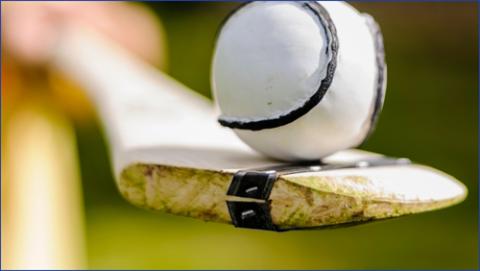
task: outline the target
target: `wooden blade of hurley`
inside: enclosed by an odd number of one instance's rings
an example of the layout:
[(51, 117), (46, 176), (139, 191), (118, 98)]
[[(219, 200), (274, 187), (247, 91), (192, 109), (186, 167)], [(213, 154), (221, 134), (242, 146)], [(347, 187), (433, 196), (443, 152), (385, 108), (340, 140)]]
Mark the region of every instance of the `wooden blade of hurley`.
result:
[(54, 66), (81, 84), (93, 100), (104, 125), (112, 155), (113, 167), (118, 187), (122, 195), (131, 203), (144, 208), (197, 218), (203, 220), (234, 224), (240, 227), (280, 230), (335, 225), (343, 223), (360, 222), (387, 218), (433, 210), (459, 203), (466, 197), (467, 191), (464, 185), (451, 176), (429, 167), (408, 163), (404, 160), (384, 159), (381, 155), (355, 150), (347, 150), (336, 154), (317, 164), (281, 165), (257, 154), (244, 145), (230, 130), (219, 126), (215, 119), (214, 109), (210, 102), (157, 70), (136, 59), (112, 43), (92, 32), (83, 29), (69, 28), (65, 32), (56, 49)]

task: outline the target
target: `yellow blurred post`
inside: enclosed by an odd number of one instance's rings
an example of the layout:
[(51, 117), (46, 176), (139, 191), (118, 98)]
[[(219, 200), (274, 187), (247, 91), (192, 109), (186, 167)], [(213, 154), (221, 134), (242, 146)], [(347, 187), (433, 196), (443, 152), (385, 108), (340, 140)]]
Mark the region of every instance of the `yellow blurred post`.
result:
[(2, 264), (2, 269), (86, 269), (84, 224), (82, 200), (74, 133), (68, 122), (41, 102), (36, 101), (21, 105), (18, 109), (11, 113), (6, 126), (2, 127)]

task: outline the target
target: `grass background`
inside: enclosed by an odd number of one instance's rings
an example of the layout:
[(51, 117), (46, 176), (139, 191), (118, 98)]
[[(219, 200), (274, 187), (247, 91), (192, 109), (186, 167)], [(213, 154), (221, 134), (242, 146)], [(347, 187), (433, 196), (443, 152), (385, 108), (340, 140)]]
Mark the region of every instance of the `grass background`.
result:
[[(361, 148), (394, 156), (405, 156), (415, 161), (436, 167), (456, 177), (467, 185), (470, 192), (466, 202), (448, 209), (355, 227), (331, 230), (276, 233), (235, 229), (230, 226), (204, 222), (170, 215), (153, 213), (130, 206), (118, 194), (111, 174), (105, 142), (101, 140), (98, 124), (77, 126), (76, 130), (78, 139), (86, 208), (89, 266), (96, 269), (183, 268), (209, 269), (214, 268), (299, 268), (414, 269), (478, 269), (478, 144), (478, 82), (477, 3), (354, 3), (355, 7), (374, 16), (383, 29), (388, 65), (388, 87), (384, 110), (374, 134)], [(169, 67), (167, 72), (188, 86), (210, 97), (209, 77), (211, 56), (217, 28), (223, 19), (238, 3), (182, 3), (148, 3), (162, 19), (167, 35)]]

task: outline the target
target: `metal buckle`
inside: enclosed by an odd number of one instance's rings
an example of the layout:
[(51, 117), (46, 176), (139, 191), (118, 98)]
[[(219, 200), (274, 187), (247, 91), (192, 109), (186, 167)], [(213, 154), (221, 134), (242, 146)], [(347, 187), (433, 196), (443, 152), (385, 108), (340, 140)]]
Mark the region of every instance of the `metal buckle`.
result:
[(264, 172), (256, 171), (240, 171), (235, 174), (226, 195), (234, 196), (257, 199), (268, 200), (274, 182), (277, 178), (277, 172), (273, 170)]
[(227, 201), (228, 208), (233, 224), (237, 227), (255, 229), (259, 229), (277, 231), (277, 227), (273, 224), (272, 219), (270, 213), (270, 201), (260, 202), (229, 201)]
[(238, 171), (234, 176), (226, 195), (240, 197), (244, 198), (262, 200), (260, 201), (227, 201), (228, 209), (233, 223), (236, 227), (271, 230), (276, 230), (271, 218), (270, 211), (270, 203), (269, 198), (273, 185), (277, 178), (277, 173), (275, 170), (263, 171)]

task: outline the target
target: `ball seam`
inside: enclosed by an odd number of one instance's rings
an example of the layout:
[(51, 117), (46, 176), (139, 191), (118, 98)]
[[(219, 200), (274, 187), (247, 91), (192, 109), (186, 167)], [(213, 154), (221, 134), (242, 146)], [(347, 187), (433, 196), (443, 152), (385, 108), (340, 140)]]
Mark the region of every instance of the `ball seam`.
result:
[[(231, 128), (256, 131), (266, 129), (275, 128), (286, 125), (296, 120), (306, 114), (320, 102), (326, 93), (332, 83), (336, 68), (337, 62), (337, 58), (339, 46), (336, 27), (327, 10), (318, 2), (304, 2), (301, 6), (306, 8), (318, 18), (322, 27), (323, 27), (327, 37), (328, 46), (326, 48), (325, 53), (327, 56), (331, 53), (331, 58), (327, 65), (327, 71), (325, 77), (321, 80), (319, 88), (316, 91), (303, 105), (283, 115), (273, 118), (252, 121), (234, 120), (220, 116), (217, 121), (223, 126)], [(233, 16), (238, 9), (231, 13), (229, 17)], [(239, 8), (246, 6), (246, 3)]]

